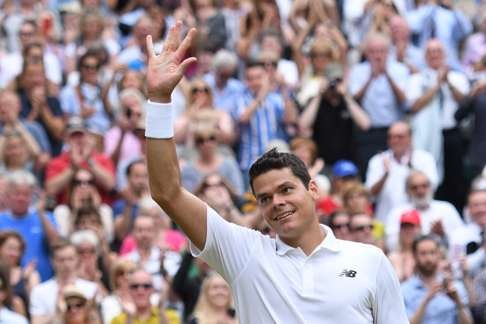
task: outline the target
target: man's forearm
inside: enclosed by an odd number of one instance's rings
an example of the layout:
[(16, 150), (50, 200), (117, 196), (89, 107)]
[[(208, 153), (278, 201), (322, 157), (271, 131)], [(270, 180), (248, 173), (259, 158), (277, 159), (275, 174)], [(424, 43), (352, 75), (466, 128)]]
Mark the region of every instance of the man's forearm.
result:
[(52, 223), (50, 222), (45, 214), (45, 211), (39, 211), (39, 216), (45, 233), (48, 241), (49, 245), (51, 245), (57, 241), (60, 237), (59, 233), (57, 231), (54, 227)]
[(49, 196), (55, 196), (68, 186), (72, 179), (75, 173), (75, 171), (72, 166), (69, 166), (69, 167), (59, 174), (53, 178), (47, 181), (46, 182), (46, 191)]
[(425, 107), (433, 98), (436, 94), (439, 89), (440, 86), (441, 85), (437, 84), (428, 90), (411, 105), (411, 113), (415, 113), (419, 111)]
[(392, 77), (387, 74), (387, 78), (394, 94), (397, 100), (397, 102), (402, 103), (404, 103), (406, 99), (406, 97), (404, 93), (398, 86), (394, 81)]
[(99, 184), (103, 189), (107, 191), (111, 191), (115, 186), (115, 180), (114, 176), (110, 172), (105, 169), (98, 163), (94, 160), (92, 159), (88, 159), (88, 165), (89, 169), (93, 174), (97, 184)]
[(371, 75), (370, 77), (363, 87), (354, 95), (354, 99), (358, 102), (361, 102), (369, 86), (370, 85), (373, 78)]
[(458, 317), (458, 323), (461, 324), (473, 324), (472, 318), (471, 317), (466, 306), (463, 305), (462, 302), (460, 302), (456, 304)]
[(385, 172), (381, 178), (370, 188), (370, 191), (373, 196), (376, 196), (380, 194), (386, 181), (388, 177), (388, 172)]

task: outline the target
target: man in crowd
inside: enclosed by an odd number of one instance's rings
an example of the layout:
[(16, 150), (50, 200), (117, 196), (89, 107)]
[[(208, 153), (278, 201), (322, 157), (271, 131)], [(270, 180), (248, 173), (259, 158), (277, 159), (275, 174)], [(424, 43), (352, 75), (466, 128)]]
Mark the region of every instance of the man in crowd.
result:
[(468, 298), (464, 284), (460, 281), (456, 281), (452, 280), (451, 274), (443, 272), (440, 268), (440, 264), (442, 259), (439, 242), (433, 236), (420, 236), (414, 242), (412, 248), (416, 266), (416, 274), (402, 284), (402, 289), (408, 316), (411, 324), (448, 323), (472, 324), (472, 320), (470, 312), (468, 308)]
[(420, 216), (421, 233), (426, 234), (432, 233), (439, 236), (443, 240), (443, 244), (447, 246), (453, 232), (464, 226), (463, 222), (459, 214), (452, 204), (446, 201), (442, 201), (433, 199), (433, 188), (428, 176), (423, 172), (416, 170), (412, 170), (406, 179), (405, 185), (407, 195), (409, 199), (407, 203), (396, 206), (387, 217), (387, 222), (385, 231), (387, 236), (387, 247), (393, 251), (397, 246), (400, 226), (399, 222), (401, 214), (409, 210), (417, 210)]
[[(161, 207), (182, 229), (192, 242), (191, 249), (193, 254), (201, 257), (230, 283), (236, 304), (236, 312), (241, 323), (268, 322), (303, 323), (321, 322), (325, 319), (334, 323), (407, 323), (397, 279), (389, 262), (381, 251), (370, 245), (337, 240), (329, 228), (320, 226), (315, 208), (318, 192), (316, 182), (310, 178), (305, 164), (294, 155), (271, 150), (255, 162), (250, 169), (249, 183), (255, 196), (261, 213), (269, 225), (278, 234), (275, 239), (226, 221), (203, 202), (184, 189), (181, 185), (173, 135), (171, 94), (187, 67), (196, 60), (192, 57), (183, 59), (196, 32), (193, 28), (180, 43), (181, 22), (170, 30), (160, 56), (155, 55), (151, 36), (147, 38), (149, 58), (147, 81), (150, 102), (147, 111), (147, 156), (151, 194)], [(252, 111), (260, 104), (254, 101)], [(332, 293), (334, 298), (326, 298)]]
[(463, 160), (464, 150), (463, 139), (454, 115), (458, 109), (459, 104), (469, 92), (469, 83), (466, 76), (462, 73), (450, 70), (446, 63), (446, 55), (445, 48), (439, 40), (433, 38), (427, 42), (425, 53), (427, 68), (412, 77), (409, 84), (407, 95), (412, 114), (411, 125), (413, 132), (413, 148), (424, 150), (433, 155), (438, 165), (439, 179), (442, 183), (437, 192), (437, 197), (451, 202), (458, 210), (462, 209), (464, 203), (466, 187), (463, 174), (464, 166)]
[(468, 196), (466, 212), (469, 214), (470, 222), (463, 227), (458, 229), (452, 234), (451, 243), (451, 247), (458, 246), (461, 252), (467, 255), (468, 262), (471, 273), (476, 273), (481, 269), (486, 269), (486, 188), (478, 188), (471, 191)]
[(371, 128), (366, 131), (357, 134), (356, 161), (361, 171), (365, 171), (369, 159), (375, 154), (386, 149), (386, 137), (388, 128), (395, 122), (402, 119), (404, 115), (406, 99), (405, 94), (405, 86), (408, 80), (409, 74), (407, 67), (402, 63), (388, 60), (390, 43), (388, 38), (380, 34), (372, 34), (365, 40), (365, 54), (367, 61), (351, 67), (349, 81), (349, 89), (355, 99), (368, 114), (371, 121)]
[(52, 269), (49, 260), (49, 245), (53, 244), (59, 237), (56, 228), (55, 221), (53, 215), (45, 211), (45, 202), (42, 196), (36, 207), (30, 208), (34, 202), (34, 194), (36, 190), (36, 178), (28, 171), (19, 170), (9, 174), (7, 180), (7, 211), (0, 214), (0, 229), (5, 229), (14, 230), (20, 233), (26, 243), (26, 247), (22, 262), (23, 265), (35, 261), (37, 265), (37, 269), (43, 281), (49, 279), (52, 275)]
[(30, 298), (30, 313), (32, 317), (32, 324), (48, 324), (52, 323), (56, 315), (57, 309), (62, 298), (64, 288), (74, 286), (80, 290), (89, 299), (93, 299), (97, 291), (97, 284), (92, 282), (81, 279), (77, 276), (76, 271), (78, 264), (78, 255), (75, 246), (64, 240), (60, 240), (51, 246), (52, 262), (55, 272), (55, 276), (49, 280), (37, 286), (32, 290)]
[(66, 203), (67, 199), (66, 193), (70, 185), (77, 170), (81, 168), (89, 170), (94, 176), (95, 185), (101, 191), (104, 202), (110, 201), (109, 193), (115, 186), (115, 172), (113, 162), (105, 155), (96, 151), (94, 139), (85, 127), (83, 120), (79, 117), (75, 116), (70, 118), (68, 124), (66, 134), (66, 140), (69, 147), (68, 150), (49, 162), (46, 168), (46, 180), (45, 185), (47, 194), (51, 197), (57, 197), (58, 202)]
[(421, 171), (428, 176), (432, 188), (436, 188), (438, 179), (436, 164), (433, 158), (429, 153), (422, 150), (415, 149), (411, 144), (412, 134), (410, 127), (406, 122), (395, 122), (390, 128), (388, 132), (388, 151), (374, 155), (369, 163), (366, 178), (366, 185), (370, 190), (371, 194), (376, 197), (376, 218), (386, 224), (389, 212), (395, 207), (407, 202), (407, 198), (405, 190), (405, 181), (411, 169), (416, 169)]
[(138, 323), (177, 324), (181, 323), (179, 316), (174, 310), (165, 310), (162, 314), (161, 309), (164, 309), (165, 299), (164, 295), (161, 294), (159, 305), (161, 307), (152, 306), (151, 301), (151, 297), (154, 292), (154, 289), (151, 275), (143, 269), (137, 269), (129, 277), (129, 291), (133, 301), (133, 304), (122, 305), (124, 306), (123, 312), (117, 316), (112, 320), (111, 324), (115, 324)]

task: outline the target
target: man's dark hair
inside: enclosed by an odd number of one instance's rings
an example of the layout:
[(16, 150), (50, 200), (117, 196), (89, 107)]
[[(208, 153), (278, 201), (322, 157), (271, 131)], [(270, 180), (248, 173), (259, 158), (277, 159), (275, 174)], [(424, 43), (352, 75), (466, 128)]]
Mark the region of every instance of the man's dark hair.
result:
[(246, 61), (246, 70), (251, 69), (249, 68), (259, 67), (264, 68), (265, 66), (263, 62), (259, 60), (255, 59), (250, 59)]
[(75, 248), (73, 244), (68, 240), (63, 238), (60, 238), (51, 245), (50, 246), (50, 251), (51, 258), (54, 258), (57, 252), (64, 249), (68, 247), (72, 247)]
[(133, 169), (135, 165), (141, 164), (145, 164), (145, 161), (142, 159), (137, 159), (131, 162), (130, 162), (125, 171), (125, 174), (127, 177), (131, 175), (132, 169)]
[(418, 246), (421, 242), (426, 241), (431, 241), (435, 243), (438, 249), (440, 247), (440, 243), (436, 236), (434, 235), (428, 234), (426, 235), (420, 235), (415, 238), (412, 244), (412, 250), (413, 254), (416, 254)]
[(307, 190), (311, 179), (311, 178), (307, 169), (303, 161), (299, 159), (296, 155), (289, 153), (278, 152), (275, 147), (264, 154), (253, 163), (249, 171), (250, 186), (254, 194), (253, 185), (253, 180), (260, 175), (275, 169), (279, 169), (290, 168), (291, 172), (302, 181), (302, 182)]

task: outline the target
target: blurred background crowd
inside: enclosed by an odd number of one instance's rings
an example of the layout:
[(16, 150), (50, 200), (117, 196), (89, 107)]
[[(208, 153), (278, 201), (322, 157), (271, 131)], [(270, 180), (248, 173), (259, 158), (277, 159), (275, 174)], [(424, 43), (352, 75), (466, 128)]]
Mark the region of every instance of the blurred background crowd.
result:
[(190, 256), (188, 240), (149, 196), (144, 137), (146, 95), (144, 78), (147, 59), (144, 38), (150, 33), (159, 52), (168, 29), (178, 20), (199, 30), (188, 55), (198, 58), (171, 96), (176, 112), (175, 135), (183, 185), (202, 199), (228, 221), (274, 236), (261, 217), (249, 188), (247, 171), (254, 160), (271, 147), (295, 153), (305, 162), (322, 195), (316, 205), (320, 219), (338, 238), (376, 245), (387, 254), (401, 282), (405, 305), (412, 323), (486, 323), (486, 0), (0, 0), (0, 323), (237, 323), (228, 284), (203, 262)]

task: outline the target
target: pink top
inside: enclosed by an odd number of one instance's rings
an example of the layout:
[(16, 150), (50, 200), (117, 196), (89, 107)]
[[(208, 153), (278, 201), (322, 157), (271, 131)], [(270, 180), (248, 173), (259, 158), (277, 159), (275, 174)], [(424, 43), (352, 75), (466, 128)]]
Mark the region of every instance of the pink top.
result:
[[(157, 240), (162, 240), (162, 244), (159, 244), (159, 246), (165, 246), (170, 250), (175, 252), (179, 252), (186, 246), (187, 242), (186, 238), (180, 231), (169, 229), (171, 230), (166, 230), (158, 236)], [(120, 249), (120, 255), (124, 255), (129, 253), (136, 249), (137, 245), (133, 235), (129, 234), (131, 235), (126, 236), (124, 240)]]

